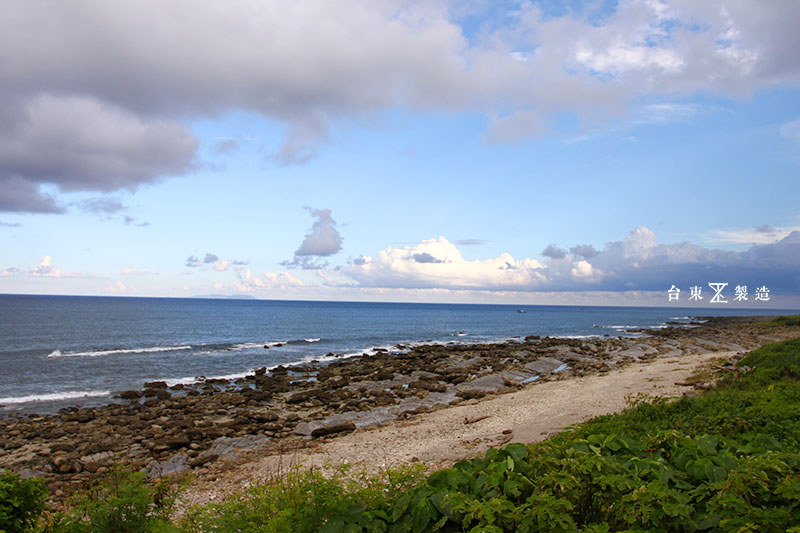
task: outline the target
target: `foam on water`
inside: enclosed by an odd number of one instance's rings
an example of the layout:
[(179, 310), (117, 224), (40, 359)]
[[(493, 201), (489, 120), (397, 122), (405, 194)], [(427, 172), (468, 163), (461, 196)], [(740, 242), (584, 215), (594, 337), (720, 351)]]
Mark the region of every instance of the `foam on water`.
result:
[(96, 357), (109, 355), (122, 354), (153, 353), (176, 351), (182, 351), (191, 350), (193, 346), (187, 345), (182, 345), (178, 346), (161, 346), (138, 348), (119, 348), (79, 352), (63, 352), (57, 348), (47, 355), (48, 358), (63, 357)]
[(14, 404), (18, 404), (36, 402), (57, 401), (93, 397), (109, 396), (111, 392), (107, 390), (103, 391), (75, 391), (51, 393), (13, 397), (0, 398), (0, 405)]

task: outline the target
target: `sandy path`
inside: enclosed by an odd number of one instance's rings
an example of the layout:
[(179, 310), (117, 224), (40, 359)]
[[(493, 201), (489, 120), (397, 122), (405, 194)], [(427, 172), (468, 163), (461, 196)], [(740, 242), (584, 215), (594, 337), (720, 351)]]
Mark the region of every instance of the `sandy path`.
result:
[[(698, 367), (714, 358), (733, 356), (736, 352), (725, 351), (705, 354), (662, 358), (602, 374), (532, 385), (517, 392), (479, 400), (473, 400), (434, 412), (415, 416), (411, 419), (316, 442), (308, 448), (297, 450), (288, 455), (259, 456), (257, 450), (231, 460), (218, 462), (207, 476), (200, 477), (185, 496), (185, 502), (192, 504), (218, 500), (231, 492), (256, 482), (271, 478), (291, 465), (301, 462), (308, 467), (322, 467), (328, 462), (334, 465), (346, 462), (374, 471), (389, 466), (418, 461), (433, 469), (450, 466), (456, 461), (482, 453), (489, 447), (511, 442), (534, 443), (571, 425), (599, 415), (620, 411), (627, 406), (627, 396), (640, 393), (662, 396), (680, 396), (688, 389), (674, 384), (685, 379)], [(471, 423), (464, 423), (481, 417), (487, 417)]]

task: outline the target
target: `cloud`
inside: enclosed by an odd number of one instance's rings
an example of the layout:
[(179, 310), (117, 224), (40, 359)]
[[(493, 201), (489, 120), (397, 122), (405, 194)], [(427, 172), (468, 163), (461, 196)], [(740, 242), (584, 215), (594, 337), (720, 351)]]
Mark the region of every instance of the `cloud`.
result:
[(19, 269), (15, 267), (7, 267), (9, 268), (4, 268), (0, 273), (0, 277), (10, 277), (16, 275), (20, 273)]
[(416, 245), (399, 248), (389, 247), (381, 251), (374, 257), (363, 256), (336, 271), (355, 280), (362, 287), (412, 288), (483, 289), (502, 290), (523, 287), (533, 288), (543, 283), (546, 277), (541, 273), (542, 266), (538, 261), (531, 259), (516, 260), (508, 253), (486, 260), (466, 261), (456, 246), (443, 237), (423, 241)]
[(294, 260), (281, 262), (281, 265), (291, 268), (314, 269), (323, 268), (327, 263), (317, 263), (318, 258), (334, 255), (341, 250), (343, 240), (336, 226), (336, 221), (332, 218), (330, 209), (316, 209), (308, 207), (303, 207), (316, 219), (310, 231), (305, 237), (300, 246), (294, 253)]
[(751, 228), (724, 230), (715, 230), (711, 231), (708, 238), (714, 242), (721, 242), (743, 244), (766, 244), (776, 242), (786, 237), (793, 232), (800, 231), (800, 226), (793, 226), (773, 227), (767, 224), (762, 225)]
[(552, 259), (562, 259), (566, 257), (567, 253), (566, 251), (560, 248), (553, 244), (550, 244), (541, 252), (543, 256), (548, 257)]
[(52, 266), (52, 258), (49, 256), (44, 256), (38, 266), (31, 270), (29, 274), (36, 276), (61, 277), (61, 271), (57, 269)]
[(455, 245), (464, 246), (477, 246), (485, 244), (489, 242), (485, 240), (479, 239), (470, 238), (468, 239), (462, 239), (453, 241)]
[(21, 223), (9, 223), (1, 221), (0, 222), (0, 227), (8, 227), (12, 228), (21, 227)]
[(129, 276), (144, 276), (157, 274), (157, 272), (144, 271), (140, 270), (123, 268), (120, 272), (122, 275)]
[(79, 209), (85, 212), (96, 214), (111, 214), (127, 210), (126, 206), (119, 200), (111, 197), (99, 197), (83, 200), (76, 203)]
[(186, 260), (186, 266), (192, 268), (198, 268), (206, 265), (210, 265), (214, 271), (221, 272), (227, 271), (231, 266), (235, 267), (247, 265), (248, 261), (222, 259), (213, 253), (206, 253), (202, 260), (195, 256), (189, 256)]
[(107, 285), (104, 289), (103, 288), (104, 292), (111, 293), (122, 293), (127, 292), (128, 289), (126, 285), (119, 280), (115, 281), (117, 282)]
[[(335, 3), (310, 0), (275, 2), (180, 0), (166, 4), (155, 0), (73, 1), (62, 5), (43, 0), (9, 0), (0, 23), (0, 210), (15, 212), (62, 213), (64, 209), (52, 192), (93, 191), (104, 193), (133, 189), (164, 177), (185, 174), (197, 166), (198, 141), (189, 125), (201, 118), (214, 120), (230, 112), (254, 114), (284, 125), (286, 134), (281, 144), (266, 149), (278, 164), (300, 164), (310, 160), (335, 139), (330, 132), (344, 123), (361, 123), (386, 110), (403, 109), (425, 112), (473, 112), (487, 116), (487, 138), (499, 142), (515, 142), (546, 133), (548, 122), (566, 112), (589, 126), (626, 114), (646, 101), (655, 120), (691, 113), (676, 100), (699, 93), (745, 99), (757, 88), (800, 83), (800, 41), (794, 0), (622, 1), (598, 17), (593, 3), (554, 13), (531, 2), (503, 11), (503, 17), (483, 19), (477, 32), (471, 30), (475, 17), (490, 11), (463, 7), (465, 3), (354, 0), (345, 10)], [(235, 149), (234, 136), (212, 147), (219, 153)], [(795, 139), (796, 126), (785, 126), (784, 134)]]
[[(0, 115), (7, 119), (0, 123), (0, 180), (13, 180), (22, 192), (0, 188), (0, 209), (21, 212), (62, 212), (64, 208), (57, 205), (53, 198), (41, 192), (41, 184), (52, 184), (62, 191), (87, 191), (110, 192), (126, 189), (133, 190), (145, 183), (150, 183), (165, 175), (183, 174), (191, 169), (198, 143), (193, 134), (177, 122), (143, 117), (90, 96), (55, 96), (51, 94), (38, 94), (15, 98), (11, 97), (0, 105)], [(89, 201), (80, 207), (92, 211), (111, 205), (100, 200)]]
[(577, 245), (570, 248), (570, 253), (576, 256), (581, 257), (585, 259), (590, 259), (598, 254), (597, 250), (591, 245)]
[(284, 271), (279, 273), (269, 272), (264, 272), (260, 275), (255, 275), (248, 269), (239, 272), (237, 276), (239, 281), (236, 288), (237, 292), (250, 293), (265, 289), (282, 289), (304, 287), (305, 283), (288, 272)]
[(631, 231), (623, 240), (606, 242), (600, 251), (589, 245), (574, 246), (572, 259), (557, 253), (542, 264), (533, 259), (515, 260), (509, 253), (485, 260), (465, 261), (456, 246), (443, 237), (423, 241), (416, 245), (399, 248), (389, 247), (374, 256), (362, 256), (337, 269), (337, 273), (355, 281), (358, 287), (418, 289), (428, 288), (484, 290), (488, 291), (583, 292), (666, 291), (672, 284), (681, 287), (719, 282), (752, 286), (767, 286), (783, 295), (800, 295), (800, 231), (794, 231), (777, 242), (756, 245), (743, 252), (737, 252), (705, 248), (688, 242), (669, 244), (658, 243), (654, 231), (642, 225)]

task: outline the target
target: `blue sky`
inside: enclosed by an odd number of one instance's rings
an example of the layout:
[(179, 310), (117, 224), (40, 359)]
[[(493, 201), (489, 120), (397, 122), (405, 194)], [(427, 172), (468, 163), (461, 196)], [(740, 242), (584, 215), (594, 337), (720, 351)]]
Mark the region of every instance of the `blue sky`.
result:
[[(533, 2), (428, 1), (276, 2), (75, 2), (66, 7), (36, 0), (12, 1), (0, 27), (0, 220), (0, 293), (157, 296), (240, 295), (262, 298), (523, 303), (662, 305), (672, 284), (685, 290), (717, 281), (749, 286), (750, 300), (735, 305), (800, 307), (800, 72), (798, 14), (792, 2), (721, 1)], [(762, 285), (771, 289), (772, 301), (755, 303), (752, 295)]]

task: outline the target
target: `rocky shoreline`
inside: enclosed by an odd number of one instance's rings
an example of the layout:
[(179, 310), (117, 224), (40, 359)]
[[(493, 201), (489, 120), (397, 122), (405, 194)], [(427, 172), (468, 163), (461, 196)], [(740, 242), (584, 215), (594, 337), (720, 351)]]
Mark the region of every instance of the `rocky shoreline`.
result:
[(646, 330), (647, 336), (638, 338), (610, 337), (571, 339), (532, 336), (497, 344), (415, 346), (399, 353), (380, 351), (372, 355), (320, 364), (262, 369), (236, 381), (216, 380), (170, 387), (164, 382), (146, 383), (142, 390), (121, 392), (120, 402), (100, 407), (67, 408), (54, 415), (15, 415), (0, 420), (0, 466), (26, 476), (40, 476), (46, 479), (54, 503), (104, 472), (115, 462), (126, 462), (155, 476), (191, 471), (201, 476), (220, 458), (261, 447), (268, 451), (307, 443), (493, 395), (508, 393), (543, 382), (609, 372), (617, 368), (661, 358), (729, 350), (744, 352), (766, 343), (800, 336), (797, 328), (765, 327), (756, 323), (771, 317), (709, 317), (690, 324), (674, 324), (662, 330)]

